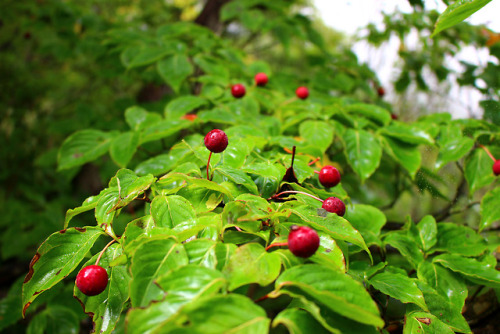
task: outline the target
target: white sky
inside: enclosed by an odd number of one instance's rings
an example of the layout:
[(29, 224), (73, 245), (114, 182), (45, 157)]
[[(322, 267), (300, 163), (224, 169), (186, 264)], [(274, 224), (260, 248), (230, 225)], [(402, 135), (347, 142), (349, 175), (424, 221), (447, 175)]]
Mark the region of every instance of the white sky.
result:
[[(318, 15), (322, 18), (326, 25), (350, 35), (359, 34), (359, 29), (370, 23), (381, 24), (383, 19), (382, 12), (391, 13), (397, 9), (404, 12), (411, 12), (411, 7), (407, 0), (385, 0), (381, 1), (373, 0), (314, 0)], [(398, 75), (394, 62), (396, 61), (399, 43), (394, 37), (388, 45), (378, 50), (364, 42), (358, 42), (353, 47), (353, 51), (357, 54), (360, 61), (368, 63), (371, 68), (375, 70), (382, 84), (388, 93), (388, 98), (394, 97), (391, 90), (391, 83)], [(457, 118), (469, 117), (473, 114), (478, 115), (482, 112), (478, 106), (481, 96), (476, 90), (455, 86), (449, 93), (450, 109), (454, 111), (453, 116)], [(493, 31), (500, 32), (500, 0), (494, 0), (466, 20), (473, 24), (484, 24)], [(477, 64), (484, 64), (489, 60), (487, 51), (467, 48), (456, 57)], [(426, 0), (425, 4), (427, 9), (436, 9), (441, 13), (447, 8), (441, 0)], [(458, 70), (461, 64), (455, 59), (450, 59), (450, 65)]]

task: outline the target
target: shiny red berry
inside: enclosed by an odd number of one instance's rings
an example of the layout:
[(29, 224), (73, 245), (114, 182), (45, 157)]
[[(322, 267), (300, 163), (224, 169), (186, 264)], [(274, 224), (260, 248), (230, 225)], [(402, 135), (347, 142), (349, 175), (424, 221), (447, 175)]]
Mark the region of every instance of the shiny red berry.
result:
[(84, 294), (88, 296), (93, 296), (97, 295), (101, 293), (105, 290), (108, 283), (108, 275), (106, 271), (103, 267), (96, 265), (91, 265), (81, 269), (76, 278), (76, 285), (80, 291)]
[(327, 188), (336, 186), (339, 182), (340, 182), (341, 178), (340, 174), (337, 168), (333, 167), (334, 166), (327, 165), (322, 168), (319, 173), (319, 180), (322, 185)]
[(288, 248), (295, 256), (300, 257), (306, 258), (312, 256), (317, 250), (319, 248), (320, 242), (319, 236), (315, 230), (306, 226), (300, 226), (292, 225), (291, 230), (288, 236)]
[(500, 175), (500, 160), (496, 160), (493, 165), (493, 172), (496, 176)]
[(398, 116), (395, 114), (391, 114), (391, 118), (394, 120), (398, 120)]
[(215, 130), (212, 130), (208, 133), (207, 134), (204, 139), (204, 143), (207, 149), (212, 152), (215, 153), (220, 153), (224, 151), (228, 145), (228, 138), (224, 131), (217, 129), (213, 129)]
[(379, 97), (383, 97), (385, 94), (385, 89), (382, 87), (378, 87), (377, 92), (377, 93)]
[(309, 92), (307, 88), (302, 86), (296, 89), (296, 96), (301, 99), (305, 99), (309, 96)]
[(265, 86), (267, 84), (268, 80), (268, 78), (266, 74), (264, 73), (257, 73), (254, 78), (257, 86)]
[(344, 203), (343, 202), (343, 201), (338, 198), (334, 197), (330, 197), (326, 199), (323, 202), (322, 208), (331, 213), (335, 213), (339, 216), (344, 216), (346, 208)]
[(246, 92), (246, 91), (245, 87), (241, 84), (236, 84), (231, 87), (231, 92), (234, 98), (240, 98), (244, 96)]

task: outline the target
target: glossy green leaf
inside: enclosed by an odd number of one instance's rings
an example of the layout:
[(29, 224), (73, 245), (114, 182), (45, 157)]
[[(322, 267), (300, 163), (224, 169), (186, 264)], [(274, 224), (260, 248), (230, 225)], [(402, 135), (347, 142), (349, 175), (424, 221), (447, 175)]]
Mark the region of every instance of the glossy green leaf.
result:
[(144, 128), (141, 133), (141, 139), (140, 143), (143, 144), (151, 141), (155, 141), (178, 133), (180, 131), (188, 127), (193, 123), (187, 120), (163, 120)]
[(348, 318), (364, 324), (373, 325), (377, 327), (384, 327), (384, 322), (380, 317), (378, 308), (362, 284), (356, 281), (345, 274), (316, 264), (306, 264), (293, 267), (285, 271), (276, 281), (276, 291), (280, 293), (285, 293), (294, 296), (303, 296), (308, 299), (316, 301), (325, 307)]
[(473, 148), (474, 142), (470, 137), (463, 136), (461, 127), (457, 124), (449, 124), (446, 126), (441, 127), (440, 136), (438, 140), (439, 148), (440, 146), (439, 152), (435, 166), (438, 169), (450, 162), (458, 161), (460, 159), (464, 156)]
[(312, 262), (329, 267), (333, 269), (338, 270), (342, 272), (346, 272), (346, 261), (342, 249), (338, 245), (334, 239), (320, 232), (319, 234), (320, 238), (320, 246), (314, 255), (309, 258)]
[(216, 241), (208, 239), (196, 239), (188, 242), (184, 244), (185, 249), (189, 259), (189, 263), (203, 266), (209, 268), (213, 269), (217, 267), (217, 262), (216, 247), (218, 243)]
[(157, 226), (164, 227), (168, 227), (172, 228), (178, 225), (184, 225), (189, 224), (193, 225), (196, 224), (196, 213), (193, 207), (188, 200), (183, 197), (176, 195), (169, 196), (156, 196), (151, 203), (151, 214)]
[(160, 288), (154, 283), (156, 279), (174, 269), (184, 265), (188, 264), (188, 258), (183, 246), (177, 243), (174, 239), (167, 237), (157, 237), (150, 239), (139, 246), (133, 255), (131, 260), (130, 271), (132, 278), (130, 285), (130, 298), (133, 307), (141, 307), (146, 306), (152, 301), (161, 299), (164, 295)]
[(321, 121), (313, 121), (309, 120), (300, 124), (299, 128), (299, 132), (300, 136), (304, 139), (306, 143), (318, 148), (324, 153), (328, 147), (332, 144), (334, 136), (334, 128), (330, 126), (327, 122)]
[(431, 36), (433, 37), (440, 32), (457, 24), (461, 22), (489, 3), (492, 0), (461, 0), (453, 3), (449, 5), (445, 11), (439, 16), (435, 26), (435, 28)]
[(21, 298), (22, 290), (23, 278), (19, 277), (10, 287), (6, 296), (0, 300), (0, 331), (14, 324), (21, 319), (21, 312), (18, 311), (22, 309), (22, 302)]
[(231, 191), (223, 185), (217, 183), (213, 181), (208, 180), (205, 178), (199, 178), (179, 173), (171, 173), (163, 177), (170, 180), (179, 180), (186, 181), (190, 185), (218, 192), (227, 196), (231, 199), (233, 198)]
[(136, 166), (135, 171), (138, 175), (152, 174), (156, 176), (160, 175), (172, 170), (181, 162), (183, 158), (188, 157), (193, 155), (192, 151), (188, 144), (184, 142), (174, 145), (168, 152), (168, 154), (162, 154), (144, 161), (140, 163)]
[(96, 130), (88, 129), (75, 132), (64, 141), (58, 153), (58, 170), (63, 170), (79, 166), (94, 160), (103, 155), (107, 152), (113, 137), (111, 134)]
[(250, 177), (245, 173), (239, 170), (234, 169), (226, 166), (223, 166), (215, 168), (214, 172), (222, 174), (223, 179), (228, 180), (244, 187), (254, 194), (258, 194), (258, 190), (256, 185)]
[(154, 235), (154, 231), (156, 226), (153, 219), (151, 215), (147, 215), (136, 219), (128, 223), (126, 228), (120, 240), (121, 244), (125, 247), (127, 253), (128, 245), (134, 241), (142, 237), (150, 237)]
[(465, 160), (465, 177), (469, 185), (469, 189), (472, 196), (477, 190), (493, 182), (495, 178), (492, 172), (492, 160), (483, 149), (474, 149), (471, 153)]
[(370, 177), (371, 174), (378, 168), (382, 154), (382, 149), (379, 142), (375, 136), (367, 131), (348, 129), (344, 134), (343, 139), (345, 144), (347, 160), (349, 164), (357, 174), (358, 174), (362, 181)]
[(353, 204), (347, 211), (344, 217), (347, 221), (349, 221), (354, 228), (360, 232), (367, 245), (377, 245), (379, 242), (379, 236), (382, 228), (385, 224), (387, 219), (382, 211), (373, 206), (361, 204)]
[(240, 334), (268, 333), (270, 321), (264, 310), (247, 297), (237, 294), (230, 294), (202, 298), (183, 307), (178, 316), (174, 317), (162, 328), (162, 332), (189, 333), (204, 333), (208, 334), (227, 333), (242, 333)]
[(487, 248), (485, 240), (474, 230), (466, 226), (449, 223), (439, 223), (437, 226), (437, 242), (433, 249), (434, 251), (445, 252), (466, 256), (477, 256), (485, 252)]
[(382, 140), (384, 144), (384, 148), (386, 152), (406, 169), (410, 174), (414, 178), (421, 164), (422, 157), (417, 145), (413, 144), (409, 144), (398, 140), (393, 138), (384, 136)]
[(181, 196), (187, 199), (195, 209), (196, 213), (204, 213), (212, 211), (222, 202), (223, 198), (223, 194), (217, 191), (195, 186), (189, 186), (183, 188), (177, 192), (177, 195)]
[(279, 256), (273, 253), (269, 253), (265, 251), (264, 247), (256, 243), (248, 243), (236, 249), (224, 270), (224, 272), (228, 278), (229, 282), (229, 290), (233, 290), (241, 286), (252, 283), (256, 283), (265, 286), (273, 282), (279, 275), (281, 267), (281, 261)]
[(71, 219), (75, 216), (81, 213), (94, 209), (97, 205), (97, 204), (100, 197), (99, 195), (97, 196), (92, 196), (87, 198), (82, 204), (82, 205), (73, 209), (68, 209), (66, 213), (64, 225), (64, 228), (67, 228)]
[(382, 272), (369, 279), (370, 284), (376, 289), (391, 297), (396, 299), (404, 303), (413, 303), (425, 310), (427, 310), (423, 294), (418, 287), (414, 279), (408, 277), (408, 276), (396, 273)]
[(117, 201), (113, 208), (115, 210), (123, 207), (127, 205), (135, 199), (141, 194), (149, 188), (155, 179), (151, 174), (145, 176), (139, 177), (132, 171), (127, 169), (120, 169), (116, 174), (111, 180), (109, 184), (110, 187), (116, 187), (118, 192), (118, 196)]
[(110, 155), (113, 160), (117, 165), (121, 167), (125, 167), (130, 161), (134, 155), (136, 151), (139, 144), (139, 134), (136, 132), (125, 132), (115, 137), (111, 142), (110, 151)]
[(322, 333), (326, 334), (331, 332), (326, 329), (312, 316), (307, 312), (301, 309), (297, 308), (287, 308), (279, 313), (274, 319), (271, 326), (276, 327), (282, 325), (286, 327), (289, 333), (294, 334)]
[(344, 240), (354, 244), (365, 250), (368, 253), (370, 253), (360, 232), (353, 228), (349, 222), (343, 218), (338, 216), (335, 214), (328, 214), (325, 216), (318, 214), (318, 209), (307, 206), (302, 206), (292, 209), (292, 213), (301, 218), (303, 222), (318, 231), (321, 231), (337, 240)]
[(494, 266), (477, 261), (476, 259), (468, 258), (453, 254), (443, 254), (433, 258), (433, 263), (437, 263), (449, 269), (462, 275), (467, 278), (479, 283), (496, 289), (500, 288), (500, 271), (496, 270)]
[(410, 264), (416, 269), (420, 263), (424, 260), (424, 256), (421, 250), (418, 246), (416, 242), (411, 238), (405, 234), (395, 231), (386, 234), (384, 238), (384, 243), (389, 245), (397, 249)]
[(437, 264), (425, 261), (419, 265), (417, 272), (418, 278), (426, 283), (443, 296), (447, 297), (456, 309), (462, 310), (463, 309), (468, 292), (464, 279), (458, 274), (451, 271)]
[(187, 113), (194, 111), (194, 110), (206, 105), (208, 101), (198, 96), (186, 95), (188, 96), (182, 96), (175, 99), (171, 101), (166, 105), (164, 113), (167, 120), (177, 120), (183, 116)]
[(420, 128), (412, 125), (400, 122), (394, 123), (394, 122), (389, 125), (383, 128), (380, 131), (384, 136), (393, 138), (405, 143), (416, 145), (421, 144), (433, 145), (434, 141), (432, 136)]
[(119, 194), (118, 187), (114, 187), (106, 188), (99, 194), (99, 199), (96, 206), (95, 212), (95, 216), (98, 224), (107, 230), (111, 226), (116, 212), (114, 208), (118, 202), (119, 198)]
[(437, 240), (438, 231), (436, 222), (433, 216), (425, 215), (418, 224), (417, 227), (419, 234), (419, 238), (422, 245), (422, 250), (427, 251), (436, 244)]
[(479, 232), (486, 228), (490, 226), (495, 222), (500, 220), (500, 187), (496, 187), (486, 193), (483, 197), (481, 201), (481, 210), (480, 208), (481, 220), (479, 226)]
[(258, 188), (260, 195), (264, 198), (268, 198), (272, 195), (275, 194), (278, 189), (280, 183), (284, 176), (286, 171), (284, 167), (267, 162), (265, 163), (249, 164), (243, 167), (243, 171), (251, 175), (254, 181)]
[(391, 115), (389, 111), (379, 106), (374, 105), (370, 104), (360, 103), (353, 103), (355, 104), (347, 105), (346, 110), (351, 113), (359, 114), (376, 122), (382, 125), (387, 125), (391, 120)]
[(155, 62), (159, 60), (173, 51), (163, 46), (147, 45), (143, 46), (138, 48), (134, 46), (134, 53), (133, 51), (134, 56), (128, 61), (126, 61), (124, 65), (128, 68), (132, 68), (137, 67), (148, 65)]
[(28, 273), (24, 281), (22, 294), (23, 316), (27, 308), (41, 293), (50, 288), (70, 274), (80, 263), (99, 237), (104, 234), (102, 229), (95, 227), (87, 227), (85, 228), (71, 228), (57, 232), (48, 237), (45, 241), (38, 249), (36, 254), (31, 261)]
[(162, 60), (157, 63), (157, 68), (158, 72), (165, 82), (171, 86), (176, 93), (179, 93), (180, 87), (187, 77), (193, 73), (194, 69), (189, 60), (188, 56), (184, 54), (176, 53), (176, 54), (169, 56)]
[(31, 321), (26, 332), (28, 334), (41, 334), (45, 333), (62, 334), (78, 334), (80, 326), (78, 315), (71, 309), (62, 305), (50, 305), (35, 316)]
[(418, 311), (414, 311), (406, 314), (405, 317), (405, 321), (403, 330), (403, 334), (433, 334), (437, 333), (448, 334), (453, 334), (455, 333), (450, 327), (433, 315), (431, 313)]
[(441, 321), (451, 327), (456, 332), (470, 333), (471, 331), (467, 322), (461, 314), (462, 310), (458, 308), (450, 302), (448, 298), (441, 295), (424, 282), (417, 280), (418, 287), (422, 292), (430, 313), (437, 317)]
[[(106, 289), (98, 295), (90, 297), (85, 295), (75, 286), (74, 291), (74, 295), (80, 302), (84, 308), (84, 312), (93, 318), (94, 331), (100, 333), (111, 333), (115, 327), (116, 323), (120, 316), (125, 303), (128, 299), (128, 286), (130, 278), (125, 266), (119, 266), (109, 267), (109, 264), (115, 259), (122, 254), (121, 245), (113, 244), (105, 251), (98, 264), (107, 270), (109, 279)], [(89, 260), (84, 266), (93, 265), (99, 255), (99, 252)]]
[(130, 128), (135, 131), (140, 130), (146, 127), (156, 123), (161, 120), (161, 115), (157, 114), (158, 113), (149, 112), (142, 108), (137, 106), (133, 106), (126, 109), (125, 114), (125, 119)]

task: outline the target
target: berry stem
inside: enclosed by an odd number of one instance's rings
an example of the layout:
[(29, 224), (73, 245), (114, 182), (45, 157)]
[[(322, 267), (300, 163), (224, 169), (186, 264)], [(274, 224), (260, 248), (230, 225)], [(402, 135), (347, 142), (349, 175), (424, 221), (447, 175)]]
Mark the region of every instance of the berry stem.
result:
[(281, 243), (277, 243), (271, 244), (265, 248), (266, 251), (273, 247), (277, 247), (286, 246), (289, 244), (286, 242), (279, 242)]
[(209, 170), (211, 157), (213, 152), (210, 152), (207, 164), (207, 180), (210, 180), (209, 175)]
[(485, 151), (491, 159), (495, 162), (496, 160), (495, 158), (488, 149), (488, 148), (480, 144), (479, 147), (481, 147), (484, 151), (485, 149)]
[(279, 193), (272, 196), (271, 199), (274, 199), (279, 197), (280, 195), (289, 193), (292, 194), (302, 194), (308, 196), (317, 200), (321, 202), (323, 202), (323, 200), (317, 197), (307, 193), (301, 191), (297, 191), (292, 190), (288, 191), (283, 191)]
[(114, 239), (110, 241), (104, 248), (99, 255), (96, 261), (95, 265), (98, 265), (102, 256), (106, 250), (110, 245), (116, 241), (116, 239), (115, 241)]
[(314, 173), (319, 174), (320, 174), (320, 172), (316, 170), (315, 169)]
[(310, 166), (311, 166), (315, 163), (321, 159), (318, 157), (316, 158), (307, 164)]

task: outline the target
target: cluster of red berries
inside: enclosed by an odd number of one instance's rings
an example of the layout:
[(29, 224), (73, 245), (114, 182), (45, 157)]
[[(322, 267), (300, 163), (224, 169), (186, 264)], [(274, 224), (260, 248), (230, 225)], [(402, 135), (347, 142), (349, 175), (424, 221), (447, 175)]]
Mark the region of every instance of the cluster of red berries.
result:
[[(245, 86), (241, 84), (236, 84), (231, 86), (231, 93), (233, 97), (237, 98), (241, 98), (245, 95), (246, 91)], [(262, 73), (257, 73), (254, 78), (255, 84), (258, 86), (265, 86), (268, 82), (268, 76), (264, 73), (260, 72)], [(309, 92), (307, 88), (303, 86), (301, 86), (296, 89), (296, 96), (301, 99), (305, 99), (309, 96)]]

